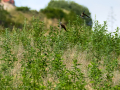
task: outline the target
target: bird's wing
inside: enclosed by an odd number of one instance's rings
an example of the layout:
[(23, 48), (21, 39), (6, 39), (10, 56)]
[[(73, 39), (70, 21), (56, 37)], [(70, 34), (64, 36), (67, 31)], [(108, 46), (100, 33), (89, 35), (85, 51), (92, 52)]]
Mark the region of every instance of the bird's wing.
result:
[(64, 28), (65, 31), (67, 31), (65, 25), (61, 24), (62, 28)]
[(84, 14), (86, 16), (89, 18), (90, 18), (88, 15)]

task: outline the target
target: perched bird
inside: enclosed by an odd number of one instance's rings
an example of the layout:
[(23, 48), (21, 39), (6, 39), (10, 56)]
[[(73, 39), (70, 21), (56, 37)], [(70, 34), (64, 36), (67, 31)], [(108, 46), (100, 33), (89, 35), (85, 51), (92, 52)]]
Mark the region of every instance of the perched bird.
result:
[(80, 16), (80, 17), (84, 18), (84, 16), (87, 16), (89, 19), (90, 17), (84, 13), (86, 11), (83, 11)]
[(60, 22), (61, 28), (64, 28), (65, 31), (67, 31), (65, 26), (66, 25), (62, 24), (62, 22)]

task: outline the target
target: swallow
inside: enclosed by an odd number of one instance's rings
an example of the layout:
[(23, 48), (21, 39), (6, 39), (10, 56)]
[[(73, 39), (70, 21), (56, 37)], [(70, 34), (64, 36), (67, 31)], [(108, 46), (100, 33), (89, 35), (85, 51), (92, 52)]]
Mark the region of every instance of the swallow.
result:
[(67, 31), (65, 25), (60, 22), (61, 27), (64, 28), (65, 31)]
[(84, 18), (84, 16), (87, 16), (89, 19), (90, 17), (84, 13), (86, 11), (83, 11), (80, 16), (80, 17)]

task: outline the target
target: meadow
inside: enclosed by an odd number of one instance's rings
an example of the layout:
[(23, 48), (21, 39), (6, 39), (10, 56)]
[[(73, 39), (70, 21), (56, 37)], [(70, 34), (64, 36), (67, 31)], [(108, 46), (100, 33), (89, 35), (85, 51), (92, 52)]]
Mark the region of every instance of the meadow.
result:
[[(15, 27), (10, 31), (8, 27), (2, 32), (0, 32), (0, 79), (0, 89), (3, 90), (19, 90), (17, 89), (24, 90), (95, 90), (120, 90), (120, 39), (119, 28), (116, 29), (116, 32), (110, 33), (107, 29), (107, 24), (105, 21), (103, 25), (99, 24), (97, 20), (93, 23), (94, 27), (92, 28), (85, 25), (81, 25), (81, 24), (77, 18), (73, 23), (70, 22), (66, 25), (68, 32), (67, 32), (62, 29), (61, 30), (57, 27), (50, 26), (47, 30), (45, 23), (37, 19), (33, 18), (31, 24), (27, 24), (25, 19), (23, 28), (21, 29)], [(59, 21), (57, 25), (59, 26)]]

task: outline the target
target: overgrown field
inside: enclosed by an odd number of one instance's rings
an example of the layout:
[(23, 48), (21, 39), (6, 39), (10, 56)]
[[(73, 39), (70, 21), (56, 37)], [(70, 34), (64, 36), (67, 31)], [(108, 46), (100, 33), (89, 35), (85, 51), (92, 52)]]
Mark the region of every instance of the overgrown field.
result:
[(15, 28), (10, 32), (9, 28), (5, 29), (5, 32), (0, 33), (0, 89), (3, 90), (59, 90), (94, 90), (92, 89), (99, 90), (120, 90), (120, 41), (119, 28), (116, 29), (116, 32), (112, 33), (107, 33), (107, 28), (106, 21), (103, 26), (97, 23), (99, 22), (95, 20), (93, 30), (89, 27), (81, 24), (76, 20), (72, 25), (70, 21), (67, 27), (67, 33), (62, 28), (60, 31), (59, 27), (50, 27), (50, 29), (46, 29), (44, 23), (34, 18), (31, 25), (27, 25), (25, 20), (24, 27), (22, 30)]

